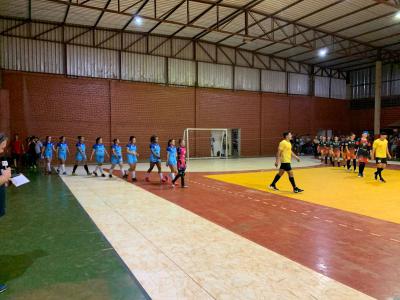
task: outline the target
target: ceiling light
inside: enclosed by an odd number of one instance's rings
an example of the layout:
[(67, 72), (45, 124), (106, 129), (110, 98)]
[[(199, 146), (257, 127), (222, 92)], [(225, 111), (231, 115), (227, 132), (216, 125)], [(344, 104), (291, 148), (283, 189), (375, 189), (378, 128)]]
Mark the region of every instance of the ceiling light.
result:
[(327, 55), (328, 51), (328, 50), (327, 48), (323, 48), (318, 51), (318, 55), (321, 57), (325, 57)]
[(141, 17), (139, 16), (135, 16), (133, 20), (135, 24), (139, 26), (142, 25), (143, 21)]
[(396, 19), (400, 19), (400, 11), (398, 11), (395, 15), (395, 17)]

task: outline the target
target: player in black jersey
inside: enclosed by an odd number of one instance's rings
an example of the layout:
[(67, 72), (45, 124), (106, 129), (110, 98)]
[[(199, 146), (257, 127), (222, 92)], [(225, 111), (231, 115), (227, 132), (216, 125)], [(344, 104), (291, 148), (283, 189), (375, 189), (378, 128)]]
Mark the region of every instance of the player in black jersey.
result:
[(355, 138), (356, 137), (354, 133), (353, 132), (350, 136), (350, 138), (347, 142), (346, 150), (347, 158), (346, 156), (347, 170), (351, 171), (350, 170), (351, 166), (351, 161), (353, 162), (353, 166), (354, 172), (355, 172), (357, 168), (356, 153), (357, 146)]
[(323, 163), (327, 164), (328, 155), (329, 149), (327, 146), (327, 140), (325, 136), (323, 136), (321, 141), (320, 142), (319, 148), (321, 153), (321, 163)]
[(358, 150), (357, 151), (357, 156), (359, 164), (359, 170), (358, 177), (364, 177), (363, 173), (365, 168), (366, 163), (368, 162), (368, 158), (370, 157), (371, 153), (370, 154), (371, 148), (371, 144), (368, 139), (368, 132), (363, 132), (363, 133), (359, 141), (357, 141)]
[(331, 151), (333, 160), (332, 162), (332, 166), (335, 166), (335, 162), (339, 168), (340, 167), (340, 163), (341, 147), (341, 143), (338, 136), (335, 136), (334, 139), (331, 144)]
[(329, 136), (328, 135), (326, 145), (328, 152), (328, 154), (326, 159), (326, 163), (327, 165), (327, 160), (329, 157), (329, 160), (332, 166), (334, 165), (333, 163), (333, 159), (332, 142), (333, 142), (331, 137)]

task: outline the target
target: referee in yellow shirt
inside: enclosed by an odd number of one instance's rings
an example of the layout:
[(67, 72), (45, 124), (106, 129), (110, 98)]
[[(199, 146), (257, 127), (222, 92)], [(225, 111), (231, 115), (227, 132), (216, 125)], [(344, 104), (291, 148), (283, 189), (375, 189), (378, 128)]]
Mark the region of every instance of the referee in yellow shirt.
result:
[(284, 173), (287, 172), (289, 176), (289, 179), (292, 185), (294, 193), (299, 193), (303, 191), (303, 190), (297, 187), (294, 180), (293, 171), (291, 167), (291, 160), (292, 154), (298, 162), (300, 159), (292, 150), (292, 145), (290, 141), (292, 140), (292, 136), (291, 132), (286, 132), (282, 134), (284, 138), (280, 143), (277, 152), (275, 165), (277, 168), (280, 162), (280, 166), (279, 173), (275, 177), (273, 181), (270, 185), (269, 188), (274, 190), (278, 190), (276, 184)]
[(377, 170), (374, 174), (375, 174), (375, 180), (377, 180), (379, 175), (379, 177), (381, 182), (387, 182), (383, 179), (382, 174), (382, 172), (385, 168), (387, 165), (387, 158), (391, 158), (391, 156), (388, 147), (387, 134), (382, 132), (379, 138), (375, 140), (373, 144), (372, 159), (376, 158)]

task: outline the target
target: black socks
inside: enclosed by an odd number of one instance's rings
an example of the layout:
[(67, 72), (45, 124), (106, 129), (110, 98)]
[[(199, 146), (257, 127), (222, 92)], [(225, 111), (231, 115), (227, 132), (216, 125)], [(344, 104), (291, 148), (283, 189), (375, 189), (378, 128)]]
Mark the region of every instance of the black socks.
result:
[(356, 159), (353, 159), (353, 166), (354, 172), (356, 170), (357, 166), (357, 164)]
[(291, 183), (293, 188), (296, 188), (296, 186), (295, 182), (294, 177), (289, 177), (290, 183)]
[(72, 173), (75, 173), (76, 169), (77, 169), (78, 165), (74, 165)]
[(359, 164), (359, 174), (363, 175), (363, 174), (365, 167), (365, 163), (361, 162)]
[(272, 183), (271, 184), (272, 186), (276, 186), (275, 185), (279, 180), (281, 177), (279, 174), (277, 174), (274, 179)]
[(350, 161), (351, 160), (347, 160), (346, 165), (347, 163), (347, 169), (349, 170), (351, 166)]
[(383, 168), (377, 168), (377, 172), (376, 173), (382, 181), (382, 178), (383, 180), (382, 175)]
[(89, 174), (89, 170), (87, 165), (85, 163), (84, 167), (85, 171)]

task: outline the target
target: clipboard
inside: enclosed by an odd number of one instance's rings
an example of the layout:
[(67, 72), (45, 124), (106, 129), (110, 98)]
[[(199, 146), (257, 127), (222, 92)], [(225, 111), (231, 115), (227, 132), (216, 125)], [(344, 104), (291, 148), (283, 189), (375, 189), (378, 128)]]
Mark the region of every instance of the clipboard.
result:
[(22, 174), (17, 174), (14, 176), (12, 176), (10, 180), (15, 187), (17, 187), (21, 186), (30, 182), (28, 178)]

